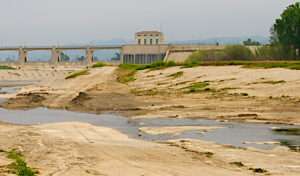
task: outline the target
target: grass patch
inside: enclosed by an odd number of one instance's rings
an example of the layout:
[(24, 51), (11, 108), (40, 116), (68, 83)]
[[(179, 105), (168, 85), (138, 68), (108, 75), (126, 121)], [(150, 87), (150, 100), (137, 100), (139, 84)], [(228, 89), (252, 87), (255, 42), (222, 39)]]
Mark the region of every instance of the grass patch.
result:
[(190, 68), (197, 67), (201, 65), (201, 62), (198, 60), (192, 58), (188, 58), (182, 65), (182, 68)]
[(65, 79), (70, 79), (78, 77), (78, 76), (87, 75), (89, 74), (89, 72), (86, 68), (85, 70), (82, 70), (74, 72), (67, 76)]
[(123, 64), (119, 65), (119, 67), (117, 71), (117, 81), (121, 83), (126, 83), (136, 80), (135, 75), (137, 71), (137, 70), (139, 67), (139, 65), (126, 64)]
[(256, 62), (248, 63), (244, 64), (244, 67), (247, 68), (263, 68), (267, 69), (272, 68), (283, 68), (295, 70), (300, 70), (300, 62), (298, 61), (289, 61), (291, 62), (285, 61), (287, 62)]
[(142, 70), (150, 69), (151, 70), (157, 70), (166, 68), (174, 66), (176, 66), (176, 63), (172, 61), (168, 62), (159, 61), (152, 64), (146, 65), (128, 64), (123, 64), (119, 65), (119, 68), (117, 73), (118, 77), (117, 78), (118, 82), (123, 83), (127, 83), (136, 80), (135, 75), (137, 71)]
[(32, 169), (33, 168), (28, 167), (26, 161), (24, 160), (24, 156), (19, 152), (18, 151), (13, 149), (13, 150), (7, 152), (7, 158), (14, 160), (14, 162), (9, 165), (9, 169), (11, 169), (16, 175), (21, 176), (35, 176), (37, 172)]
[(166, 68), (176, 66), (178, 65), (173, 61), (163, 62), (165, 61), (160, 61), (150, 64), (145, 65), (133, 64), (122, 64), (118, 66), (123, 69), (134, 70), (147, 70), (145, 69), (157, 70)]
[(181, 72), (178, 72), (168, 75), (168, 77), (171, 77), (175, 79), (180, 77), (183, 76), (184, 72), (180, 71)]
[(102, 62), (98, 62), (94, 64), (93, 63), (92, 68), (100, 68), (106, 66), (106, 63)]
[(165, 61), (158, 61), (160, 62), (156, 62), (152, 64), (146, 65), (142, 65), (137, 69), (139, 70), (143, 70), (147, 69), (154, 70), (165, 69), (165, 68), (177, 66), (177, 64), (173, 61), (163, 62)]
[(209, 91), (210, 89), (206, 87), (210, 85), (209, 84), (208, 82), (196, 82), (198, 83), (193, 83), (193, 84), (189, 86), (184, 88), (185, 89), (187, 89), (187, 92), (190, 93), (194, 93), (204, 91)]
[(15, 68), (8, 66), (4, 65), (0, 65), (0, 70), (15, 70)]
[(232, 66), (239, 65), (244, 67), (245, 68), (263, 68), (267, 69), (274, 68), (283, 68), (296, 70), (300, 70), (300, 61), (242, 61), (236, 60), (234, 61), (203, 61), (197, 66)]

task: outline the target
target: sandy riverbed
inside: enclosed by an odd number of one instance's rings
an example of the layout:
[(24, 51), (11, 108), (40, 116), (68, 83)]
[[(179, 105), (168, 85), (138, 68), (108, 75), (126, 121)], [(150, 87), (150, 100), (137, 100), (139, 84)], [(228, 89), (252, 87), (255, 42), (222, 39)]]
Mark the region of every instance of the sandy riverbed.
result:
[[(171, 141), (160, 144), (131, 139), (124, 135), (114, 130), (107, 128), (94, 126), (82, 123), (62, 123), (58, 124), (44, 125), (25, 127), (26, 126), (1, 125), (0, 134), (1, 150), (8, 150), (12, 148), (16, 148), (24, 154), (29, 165), (39, 170), (40, 175), (73, 175), (71, 176), (94, 175), (186, 175), (191, 176), (197, 174), (204, 173), (211, 176), (251, 175), (256, 174), (251, 169), (263, 169), (265, 174), (282, 176), (286, 175), (295, 176), (300, 173), (300, 154), (287, 151), (286, 149), (278, 149), (271, 151), (263, 151), (252, 149), (238, 149), (201, 141), (182, 140), (178, 141)], [(0, 162), (1, 168), (5, 168), (10, 161), (5, 158), (5, 155), (0, 154)], [(242, 162), (242, 166), (238, 165)]]
[[(100, 113), (106, 111), (117, 111), (131, 118), (171, 117), (180, 118), (205, 118), (227, 120), (234, 120), (258, 122), (289, 123), (299, 124), (300, 120), (299, 116), (300, 110), (300, 71), (283, 69), (247, 69), (236, 66), (224, 66), (220, 67), (200, 67), (185, 69), (179, 67), (175, 67), (162, 70), (150, 71), (140, 71), (136, 76), (136, 81), (131, 82), (127, 85), (116, 82), (116, 67), (106, 67), (98, 69), (91, 69), (89, 75), (85, 75), (74, 79), (66, 80), (62, 76), (52, 80), (22, 89), (17, 97), (4, 106), (8, 108), (22, 108), (39, 106), (43, 106), (55, 108), (67, 108), (71, 110)], [(202, 91), (195, 93), (186, 93), (184, 88), (198, 82), (204, 82), (208, 83), (208, 91)], [(169, 76), (171, 75), (182, 71), (182, 76), (176, 78)]]
[[(225, 66), (223, 67), (201, 67), (189, 69), (182, 69), (178, 67), (154, 71), (141, 71), (136, 76), (137, 80), (126, 85), (116, 82), (116, 67), (107, 67), (96, 69), (90, 69), (89, 74), (73, 79), (65, 80), (66, 73), (54, 77), (48, 81), (42, 81), (23, 88), (16, 95), (10, 95), (11, 99), (2, 107), (11, 108), (29, 108), (42, 106), (54, 108), (62, 108), (71, 110), (98, 113), (109, 111), (118, 112), (130, 118), (152, 117), (187, 118), (199, 118), (203, 117), (213, 119), (264, 122), (287, 123), (300, 123), (300, 111), (299, 96), (300, 80), (300, 71), (295, 71), (283, 69), (244, 69), (237, 66)], [(82, 123), (61, 123), (59, 124), (28, 126), (18, 126), (1, 123), (0, 134), (1, 149), (7, 150), (16, 148), (23, 152), (30, 166), (38, 169), (42, 175), (189, 175), (189, 176), (201, 173), (212, 176), (217, 175), (223, 176), (242, 175), (300, 175), (300, 154), (280, 147), (270, 151), (251, 149), (240, 149), (201, 141), (185, 140), (170, 141), (162, 143), (154, 143), (131, 139), (117, 131), (107, 128), (94, 126)], [(195, 93), (186, 93), (181, 89), (194, 83), (207, 81), (211, 91), (203, 91)], [(10, 162), (4, 155), (0, 153), (0, 163), (3, 169)], [(170, 77), (170, 75), (182, 71), (183, 75), (177, 78)], [(174, 132), (174, 127), (170, 132)], [(256, 171), (265, 173), (255, 173)]]

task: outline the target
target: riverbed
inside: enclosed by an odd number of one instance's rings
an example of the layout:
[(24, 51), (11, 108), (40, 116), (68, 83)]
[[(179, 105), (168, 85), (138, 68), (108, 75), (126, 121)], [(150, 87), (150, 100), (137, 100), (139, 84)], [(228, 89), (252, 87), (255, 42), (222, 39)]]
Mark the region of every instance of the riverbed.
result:
[[(144, 140), (159, 142), (176, 139), (197, 139), (215, 142), (218, 144), (231, 145), (237, 147), (252, 147), (262, 149), (271, 149), (281, 145), (287, 146), (295, 150), (299, 150), (300, 142), (299, 136), (295, 134), (287, 135), (273, 131), (274, 128), (282, 128), (286, 129), (291, 128), (300, 128), (299, 126), (294, 126), (274, 124), (239, 123), (235, 122), (222, 122), (213, 120), (199, 119), (187, 119), (165, 118), (137, 119), (129, 119), (116, 114), (100, 114), (102, 115), (75, 112), (71, 112), (66, 110), (58, 110), (43, 108), (35, 108), (37, 109), (25, 110), (12, 110), (0, 109), (0, 121), (20, 125), (33, 125), (64, 122), (80, 122), (89, 123), (93, 125), (112, 128), (117, 130), (133, 138)], [(140, 128), (147, 127), (153, 128), (166, 127), (184, 127), (220, 127), (216, 129), (207, 131), (191, 130), (187, 130), (180, 133), (167, 133), (155, 135), (141, 131)]]

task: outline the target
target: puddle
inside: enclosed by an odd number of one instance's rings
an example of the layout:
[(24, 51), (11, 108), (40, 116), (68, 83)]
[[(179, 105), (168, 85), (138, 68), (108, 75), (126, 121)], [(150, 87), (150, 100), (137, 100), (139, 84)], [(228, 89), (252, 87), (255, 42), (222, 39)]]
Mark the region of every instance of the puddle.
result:
[[(25, 111), (21, 110), (12, 110), (0, 109), (0, 121), (16, 124), (28, 125), (63, 122), (82, 122), (89, 123), (94, 125), (107, 127), (115, 129), (131, 137), (145, 140), (156, 141), (163, 141), (173, 139), (190, 138), (211, 141), (221, 144), (227, 144), (239, 147), (253, 147), (263, 149), (272, 149), (277, 145), (271, 144), (257, 144), (254, 142), (274, 141), (282, 145), (289, 146), (291, 149), (298, 150), (300, 143), (300, 136), (292, 134), (287, 135), (275, 132), (271, 128), (300, 128), (296, 126), (281, 125), (263, 124), (240, 123), (228, 122), (224, 123), (212, 120), (196, 119), (169, 119), (163, 118), (130, 120), (124, 117), (113, 114), (105, 114), (99, 115), (93, 114), (72, 112), (63, 110), (54, 110), (43, 108), (34, 109)], [(176, 135), (172, 134), (165, 134), (155, 135), (139, 132), (139, 127), (164, 127), (166, 126), (219, 126), (224, 128), (217, 129), (203, 133), (194, 130), (181, 133)], [(250, 143), (245, 143), (246, 140)]]

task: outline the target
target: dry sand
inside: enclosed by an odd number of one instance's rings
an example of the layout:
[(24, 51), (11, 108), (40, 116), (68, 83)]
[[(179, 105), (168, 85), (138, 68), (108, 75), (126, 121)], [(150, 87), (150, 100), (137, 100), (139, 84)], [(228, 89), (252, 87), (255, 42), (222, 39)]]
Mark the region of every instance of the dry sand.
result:
[[(90, 175), (109, 175), (113, 176), (117, 175), (132, 176), (145, 175), (149, 176), (154, 175), (173, 175), (188, 176), (205, 174), (211, 176), (224, 176), (255, 175), (251, 168), (260, 168), (266, 170), (268, 175), (283, 175), (295, 176), (300, 173), (300, 155), (286, 150), (269, 151), (249, 150), (237, 149), (205, 142), (181, 140), (182, 141), (172, 141), (160, 144), (130, 139), (126, 136), (114, 130), (108, 128), (98, 127), (82, 123), (62, 123), (58, 124), (53, 124), (28, 127), (7, 125), (1, 125), (0, 132), (0, 137), (1, 149), (7, 150), (15, 148), (22, 152), (25, 156), (26, 160), (30, 166), (39, 170), (40, 175), (77, 176)], [(9, 162), (2, 153), (0, 156), (0, 164), (4, 169)], [(241, 167), (231, 162), (242, 162), (245, 166)]]
[[(185, 151), (178, 147), (174, 147), (163, 144), (158, 144), (130, 139), (126, 136), (116, 131), (106, 128), (102, 128), (80, 123), (63, 123), (59, 124), (54, 124), (28, 127), (1, 125), (0, 134), (1, 149), (7, 150), (12, 148), (16, 148), (24, 154), (30, 166), (39, 170), (40, 175), (82, 176), (85, 175), (122, 175), (126, 176), (151, 175), (187, 175), (189, 176), (202, 173), (213, 176), (218, 175), (222, 176), (243, 175), (252, 175), (252, 172), (247, 170), (242, 171), (233, 167), (227, 163), (222, 163), (222, 165), (211, 165), (207, 160), (213, 160), (204, 155)], [(0, 162), (3, 168), (7, 163), (4, 158), (4, 162)]]
[(193, 131), (206, 132), (220, 128), (222, 127), (215, 127), (211, 126), (207, 127), (203, 126), (172, 126), (170, 127), (145, 127), (139, 128), (140, 131), (146, 133), (154, 135), (169, 134), (174, 134), (174, 135), (182, 133), (188, 131)]

